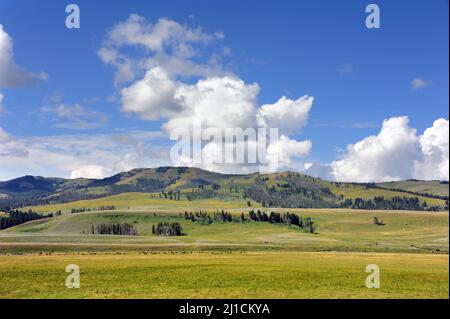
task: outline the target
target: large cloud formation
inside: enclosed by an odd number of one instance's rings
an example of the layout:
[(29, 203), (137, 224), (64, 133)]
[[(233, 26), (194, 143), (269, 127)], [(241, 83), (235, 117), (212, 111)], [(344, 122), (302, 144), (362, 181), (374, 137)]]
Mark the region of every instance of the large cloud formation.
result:
[[(153, 24), (138, 15), (131, 15), (127, 20), (118, 24), (109, 30), (99, 54), (103, 61), (116, 67), (116, 82), (120, 93), (122, 110), (137, 115), (143, 119), (152, 121), (161, 120), (163, 131), (168, 135), (177, 128), (191, 128), (194, 119), (201, 121), (202, 128), (222, 131), (228, 128), (278, 128), (280, 135), (278, 141), (269, 142), (265, 159), (269, 161), (269, 167), (276, 163), (279, 169), (302, 167), (305, 172), (318, 172), (323, 176), (345, 181), (363, 182), (395, 180), (408, 178), (429, 179), (448, 179), (448, 121), (443, 119), (438, 120), (420, 136), (411, 128), (407, 117), (395, 117), (385, 120), (379, 135), (370, 136), (348, 147), (340, 159), (327, 164), (315, 163), (303, 163), (297, 158), (309, 155), (312, 145), (311, 141), (296, 141), (289, 136), (298, 133), (306, 125), (314, 97), (304, 96), (294, 100), (282, 97), (274, 103), (258, 106), (257, 101), (260, 89), (257, 83), (247, 83), (232, 72), (227, 72), (223, 66), (229, 52), (222, 42), (224, 35), (220, 33), (206, 33), (200, 28), (192, 28), (168, 19), (160, 19)], [(223, 172), (246, 172), (254, 170), (251, 166), (216, 165), (212, 159), (221, 157), (220, 142), (210, 141), (203, 147), (202, 156), (209, 160), (200, 167)], [(139, 57), (126, 55), (130, 48), (143, 50), (145, 54)], [(417, 89), (428, 85), (423, 81), (414, 81), (413, 86)], [(211, 47), (221, 48), (215, 52)], [(249, 144), (248, 148), (256, 147)]]
[[(13, 43), (12, 39), (9, 35), (4, 29), (3, 25), (0, 23), (0, 87), (15, 87), (21, 85), (30, 83), (38, 80), (42, 80), (47, 78), (47, 74), (43, 73), (37, 74), (24, 69), (16, 65), (13, 59)], [(0, 114), (2, 113), (4, 108), (3, 104), (4, 95), (0, 91)]]
[(46, 79), (47, 77), (46, 73), (41, 73), (37, 74), (24, 69), (16, 65), (13, 59), (13, 43), (12, 39), (4, 29), (2, 24), (0, 24), (0, 87), (14, 87), (20, 85), (29, 83), (38, 80)]
[(403, 116), (386, 119), (383, 123), (382, 128), (378, 135), (370, 136), (354, 144), (348, 146), (346, 151), (342, 158), (331, 163), (332, 174), (336, 180), (358, 182), (373, 182), (398, 180), (412, 178), (428, 180), (449, 180), (449, 120), (439, 119), (434, 122), (432, 127), (426, 129), (422, 135), (418, 136), (417, 131), (409, 126), (409, 117)]
[(441, 118), (437, 120), (433, 123), (433, 126), (425, 130), (424, 134), (419, 137), (419, 141), (421, 150), (421, 158), (416, 162), (414, 176), (419, 179), (434, 179), (449, 180), (449, 121)]
[[(297, 132), (306, 124), (313, 101), (313, 97), (305, 96), (293, 101), (283, 96), (275, 104), (268, 104), (258, 107), (257, 100), (260, 89), (257, 83), (247, 83), (233, 73), (224, 71), (219, 62), (230, 52), (221, 43), (224, 36), (220, 31), (212, 34), (204, 32), (201, 28), (192, 28), (168, 19), (159, 19), (154, 25), (138, 15), (131, 15), (127, 20), (118, 24), (110, 29), (98, 54), (103, 61), (116, 67), (116, 82), (119, 86), (122, 110), (150, 121), (163, 120), (162, 129), (169, 136), (172, 131), (181, 128), (192, 129), (194, 121), (200, 121), (203, 130), (216, 129), (222, 132), (228, 128), (279, 128), (280, 136), (278, 141), (269, 141), (266, 150), (272, 168), (276, 162), (283, 165), (290, 165), (292, 158), (308, 155), (312, 145), (311, 141), (296, 141), (288, 136)], [(247, 172), (249, 168), (244, 165), (219, 165), (206, 161), (201, 167), (223, 172)], [(203, 154), (205, 158), (215, 157), (222, 141), (210, 141), (204, 145)], [(125, 53), (130, 46), (146, 50), (143, 57), (131, 57)], [(221, 49), (216, 52), (213, 47)]]
[[(207, 61), (199, 62), (204, 56), (200, 49), (206, 45), (219, 42), (223, 37), (223, 33), (207, 34), (200, 27), (192, 28), (187, 27), (167, 18), (160, 18), (153, 24), (137, 14), (131, 14), (127, 20), (117, 24), (108, 31), (102, 47), (98, 50), (98, 54), (102, 61), (116, 67), (115, 84), (132, 81), (143, 72), (159, 66), (164, 66), (164, 69), (172, 75), (207, 76), (221, 72), (219, 55), (214, 54), (209, 55)], [(145, 54), (139, 57), (127, 55), (120, 49), (127, 47), (138, 47), (142, 50), (145, 50)], [(228, 52), (227, 48), (221, 46), (221, 52)]]
[(81, 177), (100, 178), (108, 176), (118, 172), (130, 170), (137, 167), (150, 167), (169, 164), (169, 152), (166, 146), (157, 142), (163, 137), (160, 132), (148, 131), (128, 131), (126, 135), (120, 132), (99, 134), (23, 137), (13, 137), (0, 127), (0, 179), (8, 179), (24, 174), (41, 175), (43, 171), (48, 176), (53, 176), (73, 178)]
[[(162, 132), (127, 131), (102, 134), (24, 137), (14, 136), (0, 127), (0, 179), (12, 178), (25, 173), (70, 177), (102, 177), (139, 167), (148, 167), (176, 164), (185, 166), (184, 162), (170, 163), (167, 137), (178, 128), (192, 129), (194, 120), (200, 121), (203, 129), (221, 133), (228, 128), (244, 130), (248, 128), (279, 128), (279, 140), (270, 140), (264, 153), (270, 171), (277, 170), (294, 169), (329, 179), (357, 182), (383, 181), (412, 178), (449, 180), (449, 122), (445, 119), (438, 119), (420, 135), (410, 126), (408, 116), (385, 119), (379, 133), (348, 146), (339, 159), (329, 163), (304, 163), (300, 158), (307, 156), (312, 148), (311, 140), (298, 141), (293, 138), (307, 123), (314, 98), (306, 95), (295, 99), (282, 97), (272, 103), (258, 105), (259, 84), (248, 83), (226, 68), (230, 50), (223, 45), (223, 32), (208, 33), (198, 27), (191, 27), (163, 18), (152, 23), (137, 15), (131, 15), (128, 19), (109, 29), (98, 55), (103, 62), (113, 66), (116, 72), (114, 81), (123, 111), (149, 121), (161, 121)], [(45, 74), (35, 74), (16, 65), (13, 59), (13, 41), (0, 24), (0, 87), (12, 87), (45, 78)], [(74, 128), (93, 128), (105, 124), (108, 118), (81, 105), (68, 105), (60, 103), (45, 111), (59, 118), (55, 125)], [(199, 166), (211, 170), (230, 173), (249, 173), (259, 169), (253, 165), (230, 165), (213, 162), (221, 156), (221, 140), (206, 140), (202, 152), (205, 161)], [(425, 87), (423, 82), (415, 81), (416, 89)], [(235, 150), (242, 149), (241, 140), (233, 146)], [(248, 142), (245, 147), (252, 149), (257, 145)], [(3, 102), (3, 96), (0, 92), (0, 110)]]

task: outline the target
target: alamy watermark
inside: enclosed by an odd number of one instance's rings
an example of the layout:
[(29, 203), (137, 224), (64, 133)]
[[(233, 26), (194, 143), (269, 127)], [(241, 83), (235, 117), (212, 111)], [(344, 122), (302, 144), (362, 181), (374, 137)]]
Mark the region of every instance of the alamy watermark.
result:
[(365, 24), (368, 29), (374, 29), (372, 28), (379, 29), (380, 27), (380, 7), (376, 4), (370, 4), (366, 6), (366, 13), (370, 14), (366, 17)]
[(80, 27), (80, 9), (78, 5), (76, 4), (70, 4), (66, 6), (65, 12), (70, 14), (66, 17), (65, 24), (68, 29), (79, 29)]
[(70, 289), (75, 288), (80, 288), (80, 268), (78, 265), (74, 264), (68, 264), (66, 268), (66, 273), (70, 274), (66, 277), (65, 286)]
[(374, 289), (379, 289), (380, 287), (380, 269), (378, 265), (374, 264), (370, 264), (366, 266), (366, 273), (370, 273), (367, 277), (365, 283), (367, 288), (371, 289), (376, 288)]

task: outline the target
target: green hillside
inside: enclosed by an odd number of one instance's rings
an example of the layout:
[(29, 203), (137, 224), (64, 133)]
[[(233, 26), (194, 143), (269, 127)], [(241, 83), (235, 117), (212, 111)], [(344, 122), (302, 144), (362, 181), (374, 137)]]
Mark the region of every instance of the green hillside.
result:
[[(311, 234), (303, 231), (294, 225), (276, 224), (252, 221), (248, 219), (244, 222), (224, 222), (216, 221), (208, 225), (184, 219), (180, 214), (185, 211), (174, 207), (170, 209), (153, 209), (144, 211), (126, 210), (69, 214), (33, 221), (0, 231), (0, 246), (8, 243), (36, 245), (40, 250), (49, 245), (54, 249), (59, 246), (63, 248), (74, 245), (81, 249), (94, 249), (95, 245), (100, 245), (97, 250), (107, 246), (126, 249), (152, 249), (159, 246), (188, 249), (209, 249), (217, 247), (264, 250), (277, 250), (326, 251), (330, 250), (345, 251), (412, 252), (448, 252), (448, 213), (373, 211), (310, 209), (276, 209), (281, 213), (290, 212), (305, 217), (311, 217), (317, 227), (316, 234)], [(102, 223), (130, 223), (137, 229), (138, 236), (92, 235), (90, 231), (92, 227)], [(152, 226), (160, 222), (180, 222), (186, 235), (174, 237), (152, 236)], [(246, 216), (249, 209), (230, 209), (228, 211), (238, 218), (243, 212)], [(375, 216), (384, 222), (384, 226), (375, 225), (372, 220)], [(212, 214), (216, 209), (210, 208), (205, 210)]]
[[(102, 198), (106, 201), (115, 200), (117, 195), (128, 193), (142, 193), (152, 199), (150, 203), (144, 200), (144, 206), (148, 204), (156, 208), (158, 204), (158, 198), (180, 201), (176, 206), (185, 205), (184, 202), (196, 202), (201, 206), (202, 201), (210, 201), (237, 202), (238, 207), (247, 206), (247, 200), (252, 204), (267, 207), (304, 208), (342, 208), (375, 209), (440, 210), (447, 208), (446, 198), (442, 197), (445, 188), (448, 196), (448, 185), (437, 182), (417, 182), (407, 181), (394, 184), (363, 184), (331, 182), (294, 172), (267, 174), (228, 175), (211, 172), (196, 168), (178, 167), (162, 167), (153, 169), (136, 169), (102, 179), (81, 179), (69, 180), (28, 176), (0, 183), (0, 207), (36, 206), (49, 205), (54, 208), (58, 204), (72, 202), (78, 205), (79, 201)], [(118, 206), (124, 207), (128, 204), (120, 202)]]
[(448, 182), (432, 181), (405, 180), (407, 181), (386, 182), (384, 183), (377, 183), (376, 185), (383, 188), (390, 189), (395, 189), (424, 194), (430, 194), (440, 196), (449, 196), (449, 186)]
[[(248, 201), (238, 198), (230, 197), (226, 199), (218, 199), (214, 198), (206, 199), (187, 200), (185, 196), (177, 200), (161, 197), (159, 193), (121, 193), (123, 194), (114, 195), (92, 199), (76, 201), (67, 203), (62, 203), (25, 207), (25, 210), (31, 209), (37, 212), (47, 213), (59, 211), (63, 214), (70, 213), (72, 209), (81, 209), (79, 208), (94, 209), (108, 205), (112, 205), (119, 209), (148, 210), (168, 209), (173, 210), (194, 209), (203, 209), (215, 207), (226, 208), (238, 208), (247, 207)], [(261, 207), (256, 202), (254, 207)]]
[[(338, 203), (347, 199), (380, 196), (395, 198), (400, 194), (414, 198), (411, 194), (353, 184), (332, 183), (293, 173), (235, 176), (202, 175), (203, 185), (199, 186), (196, 172), (190, 170), (159, 192), (129, 192), (63, 203), (56, 203), (19, 208), (25, 212), (54, 213), (53, 217), (34, 220), (0, 230), (0, 298), (209, 298), (213, 297), (268, 298), (448, 298), (449, 213), (442, 211), (367, 210), (332, 208), (294, 208), (266, 207), (247, 196), (261, 196), (275, 201), (281, 193), (292, 201), (302, 199), (306, 202), (318, 194), (317, 203), (328, 204), (327, 200), (334, 199)], [(313, 233), (293, 224), (250, 220), (249, 211), (253, 208), (267, 213), (292, 214), (313, 220), (315, 228)], [(80, 265), (82, 273), (82, 289), (68, 289), (64, 287), (65, 267), (72, 263)], [(382, 289), (369, 289), (365, 288), (366, 266), (374, 263), (379, 265), (382, 273)], [(186, 218), (183, 212), (206, 212), (210, 216), (223, 209), (233, 217), (231, 221), (215, 220), (211, 223)], [(91, 232), (102, 225), (126, 225), (132, 225), (136, 235), (114, 235)], [(182, 236), (155, 235), (152, 228), (159, 223), (178, 223), (182, 228)], [(117, 183), (137, 182), (134, 177), (122, 177)], [(0, 216), (0, 222), (10, 219), (9, 213)], [(292, 190), (298, 190), (301, 195), (297, 198)], [(250, 188), (255, 194), (247, 193)], [(97, 188), (107, 187), (96, 184)]]

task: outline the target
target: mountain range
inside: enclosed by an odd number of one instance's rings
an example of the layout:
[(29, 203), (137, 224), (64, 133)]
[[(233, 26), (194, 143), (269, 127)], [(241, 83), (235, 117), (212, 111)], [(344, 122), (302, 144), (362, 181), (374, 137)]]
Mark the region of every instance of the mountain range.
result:
[(235, 198), (246, 198), (262, 203), (267, 206), (294, 207), (339, 207), (349, 200), (360, 198), (364, 200), (373, 200), (380, 197), (387, 199), (398, 198), (417, 198), (421, 204), (445, 207), (448, 203), (449, 186), (447, 181), (425, 181), (411, 180), (381, 183), (346, 183), (327, 181), (296, 172), (288, 172), (268, 174), (255, 173), (244, 175), (221, 174), (196, 168), (180, 167), (160, 167), (158, 168), (140, 168), (101, 179), (80, 178), (76, 179), (48, 178), (37, 176), (25, 176), (0, 183), (0, 204), (14, 206), (57, 203), (94, 198), (129, 192), (160, 193), (163, 197), (184, 197), (193, 200), (197, 198), (217, 198), (229, 200)]

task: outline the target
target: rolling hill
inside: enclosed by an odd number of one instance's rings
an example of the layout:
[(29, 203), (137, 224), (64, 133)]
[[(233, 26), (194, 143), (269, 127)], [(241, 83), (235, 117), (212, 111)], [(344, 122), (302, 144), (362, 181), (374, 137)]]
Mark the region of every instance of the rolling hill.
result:
[[(272, 174), (224, 175), (193, 168), (165, 168), (137, 169), (102, 179), (84, 179), (72, 180), (27, 176), (0, 184), (0, 193), (6, 196), (0, 203), (18, 207), (21, 213), (40, 217), (0, 229), (0, 297), (15, 298), (43, 298), (132, 297), (153, 298), (194, 296), (201, 298), (230, 296), (255, 297), (349, 297), (376, 298), (382, 296), (391, 298), (418, 297), (448, 298), (448, 212), (427, 212), (434, 205), (444, 210), (447, 201), (428, 192), (420, 197), (409, 188), (399, 190), (398, 186), (331, 182), (292, 172)], [(295, 224), (277, 223), (250, 219), (252, 208), (268, 213), (290, 214), (313, 219), (315, 232), (309, 232)], [(83, 269), (83, 289), (65, 289), (63, 283), (66, 275), (65, 266), (74, 262)], [(365, 287), (366, 265), (379, 264), (383, 272), (383, 289), (378, 291)], [(232, 216), (232, 220), (216, 220), (209, 224), (200, 218), (186, 218), (185, 211), (212, 215), (223, 209)], [(136, 232), (132, 235), (94, 232), (102, 225), (131, 225)], [(163, 236), (154, 233), (155, 224), (179, 224), (183, 231), (181, 236)], [(9, 223), (12, 210), (0, 204), (0, 222)]]
[(376, 185), (382, 188), (394, 190), (400, 190), (408, 192), (424, 194), (430, 194), (438, 196), (449, 197), (449, 185), (448, 181), (431, 181), (409, 180), (403, 181), (397, 181), (393, 182), (377, 183)]
[(157, 168), (142, 168), (120, 173), (103, 179), (71, 179), (25, 176), (0, 183), (0, 207), (8, 207), (50, 205), (100, 198), (128, 193), (139, 193), (152, 194), (152, 197), (181, 201), (216, 200), (228, 202), (236, 201), (241, 206), (260, 205), (266, 207), (308, 208), (333, 208), (384, 209), (442, 209), (448, 206), (448, 183), (433, 181), (408, 181), (374, 184), (364, 184), (332, 182), (294, 172), (288, 172), (269, 174), (260, 174), (256, 173), (244, 175), (218, 174), (197, 168), (177, 167), (161, 167)]

